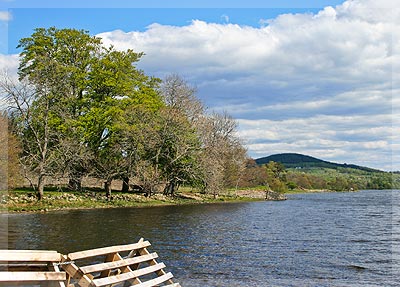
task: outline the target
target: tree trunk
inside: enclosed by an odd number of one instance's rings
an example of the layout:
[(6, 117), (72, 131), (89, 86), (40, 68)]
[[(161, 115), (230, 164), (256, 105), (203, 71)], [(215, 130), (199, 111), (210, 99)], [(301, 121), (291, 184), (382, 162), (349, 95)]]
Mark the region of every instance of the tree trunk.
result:
[(81, 191), (82, 189), (82, 175), (73, 173), (72, 172), (69, 176), (68, 189), (72, 190), (73, 191)]
[(45, 180), (45, 176), (41, 174), (40, 176), (39, 174), (38, 180), (38, 184), (37, 197), (38, 201), (42, 200), (43, 198), (44, 192)]
[(145, 196), (147, 197), (151, 197), (152, 193), (152, 185), (150, 184), (144, 184), (143, 187), (144, 193), (145, 191)]
[(164, 189), (164, 190), (163, 194), (168, 196), (168, 195), (172, 196), (174, 194), (175, 188), (175, 183), (176, 182), (172, 181), (168, 183)]
[(106, 179), (108, 180), (104, 182), (104, 187), (106, 194), (107, 199), (110, 200), (111, 200), (111, 194), (112, 188), (111, 190), (112, 179)]
[(128, 193), (129, 191), (129, 177), (124, 177), (123, 179), (122, 188), (121, 192)]

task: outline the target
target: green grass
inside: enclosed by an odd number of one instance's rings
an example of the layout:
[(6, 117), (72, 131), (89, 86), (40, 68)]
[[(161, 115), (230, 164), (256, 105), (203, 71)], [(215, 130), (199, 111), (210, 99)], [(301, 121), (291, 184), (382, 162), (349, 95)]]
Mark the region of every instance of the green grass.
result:
[(75, 209), (104, 208), (129, 207), (144, 207), (174, 205), (211, 203), (234, 202), (254, 201), (254, 198), (240, 197), (228, 193), (220, 195), (214, 199), (213, 195), (207, 194), (194, 193), (185, 189), (177, 193), (175, 197), (168, 197), (158, 194), (151, 197), (146, 197), (139, 194), (130, 193), (112, 192), (112, 200), (107, 200), (104, 192), (95, 191), (79, 192), (73, 192), (57, 191), (57, 189), (46, 189), (44, 193), (44, 197), (42, 201), (37, 201), (34, 190), (28, 189), (18, 189), (7, 192), (1, 192), (0, 195), (1, 200), (0, 209), (1, 212), (44, 212), (56, 210)]

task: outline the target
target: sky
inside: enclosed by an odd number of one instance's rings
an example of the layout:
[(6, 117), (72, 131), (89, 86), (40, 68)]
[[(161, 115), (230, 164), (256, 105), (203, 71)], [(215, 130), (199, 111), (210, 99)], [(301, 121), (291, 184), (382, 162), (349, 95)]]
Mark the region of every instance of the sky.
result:
[(146, 53), (137, 66), (148, 74), (162, 78), (173, 73), (180, 75), (197, 88), (198, 96), (210, 110), (226, 111), (239, 122), (238, 133), (248, 150), (249, 157), (257, 158), (283, 152), (302, 153), (333, 162), (355, 164), (386, 170), (400, 170), (400, 106), (399, 87), (400, 57), (400, 11), (391, 0), (365, 0), (263, 1), (259, 0), (169, 1), (156, 0), (146, 1), (75, 1), (0, 0), (0, 68), (15, 73), (18, 66), (18, 39), (30, 36), (35, 28), (42, 27), (72, 28), (83, 29), (102, 38), (104, 45), (112, 45), (118, 50), (130, 49)]

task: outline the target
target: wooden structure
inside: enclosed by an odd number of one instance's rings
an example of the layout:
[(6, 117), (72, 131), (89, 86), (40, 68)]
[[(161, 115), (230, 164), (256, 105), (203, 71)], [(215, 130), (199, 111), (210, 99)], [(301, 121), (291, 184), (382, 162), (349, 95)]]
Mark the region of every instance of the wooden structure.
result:
[(65, 287), (67, 276), (66, 272), (60, 270), (59, 265), (62, 258), (61, 254), (55, 251), (18, 250), (0, 250), (0, 286), (8, 286), (12, 285), (25, 286), (46, 286), (51, 287), (55, 286), (60, 287)]
[(67, 281), (67, 286), (72, 287), (124, 286), (147, 287), (163, 286), (174, 287), (180, 287), (180, 285), (172, 281), (173, 275), (164, 271), (165, 265), (156, 261), (159, 256), (155, 253), (151, 253), (146, 249), (152, 244), (140, 238), (139, 242), (133, 244), (108, 247), (89, 250), (71, 253), (63, 257), (64, 265), (62, 265), (63, 269), (68, 273), (69, 277)]
[(8, 286), (12, 285), (23, 286), (70, 287), (99, 287), (103, 286), (112, 287), (125, 287), (129, 286), (142, 287), (181, 287), (180, 284), (172, 281), (173, 275), (164, 271), (165, 265), (156, 261), (158, 257), (157, 253), (150, 253), (147, 249), (151, 244), (141, 238), (138, 243), (107, 247), (71, 253), (63, 255), (55, 251), (13, 250), (0, 250), (0, 286)]

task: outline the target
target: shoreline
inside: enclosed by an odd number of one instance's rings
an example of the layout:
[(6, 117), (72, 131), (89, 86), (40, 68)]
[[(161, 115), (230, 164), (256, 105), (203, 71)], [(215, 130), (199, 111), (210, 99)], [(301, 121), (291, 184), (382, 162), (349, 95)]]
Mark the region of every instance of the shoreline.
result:
[(266, 198), (266, 191), (259, 189), (226, 190), (215, 198), (212, 194), (203, 194), (195, 192), (178, 192), (174, 197), (170, 197), (160, 194), (156, 194), (150, 197), (135, 193), (130, 193), (112, 192), (112, 199), (108, 201), (104, 193), (87, 191), (83, 192), (46, 191), (42, 201), (38, 202), (35, 197), (33, 191), (21, 190), (0, 193), (0, 214), (42, 213), (72, 210), (106, 209), (111, 208), (139, 208), (188, 205), (226, 203), (235, 203), (246, 202), (286, 200), (286, 195), (295, 194), (318, 193), (327, 193), (336, 191), (324, 190), (293, 190), (281, 194), (274, 192), (278, 197)]
[(189, 193), (185, 192), (178, 192), (175, 197), (168, 197), (161, 194), (156, 194), (149, 198), (139, 194), (114, 192), (109, 202), (103, 193), (83, 192), (46, 192), (42, 201), (38, 202), (32, 192), (22, 191), (11, 191), (1, 195), (0, 214), (40, 213), (44, 213), (57, 211), (76, 210), (101, 209), (116, 208), (139, 208), (186, 205), (203, 204), (228, 203), (234, 203), (266, 200), (261, 197), (247, 197), (229, 193), (220, 195), (215, 198), (210, 194)]

